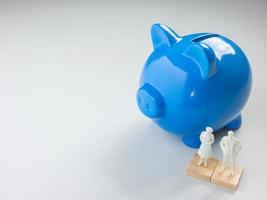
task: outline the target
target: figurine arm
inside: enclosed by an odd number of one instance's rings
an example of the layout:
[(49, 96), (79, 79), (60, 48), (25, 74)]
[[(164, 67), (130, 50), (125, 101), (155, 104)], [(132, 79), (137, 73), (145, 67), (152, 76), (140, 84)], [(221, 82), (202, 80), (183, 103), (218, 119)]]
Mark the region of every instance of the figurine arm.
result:
[(200, 140), (202, 144), (204, 141), (204, 137), (203, 139), (204, 136), (203, 131), (200, 135)]
[(210, 139), (209, 144), (213, 144), (214, 142), (214, 135), (212, 134)]
[(235, 146), (235, 149), (234, 153), (235, 151), (235, 156), (238, 154), (241, 149), (241, 145), (239, 141), (237, 139)]
[(224, 152), (225, 148), (225, 144), (223, 138), (220, 142), (220, 146), (223, 152)]

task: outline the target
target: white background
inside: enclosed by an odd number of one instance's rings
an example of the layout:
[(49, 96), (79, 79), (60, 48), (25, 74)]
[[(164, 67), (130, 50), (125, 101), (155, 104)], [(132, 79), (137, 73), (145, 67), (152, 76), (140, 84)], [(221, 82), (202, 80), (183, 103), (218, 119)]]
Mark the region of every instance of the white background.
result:
[[(267, 183), (266, 179), (267, 159), (267, 124), (266, 120), (267, 108), (266, 76), (267, 72), (266, 39), (267, 34), (266, 23), (267, 16), (266, 11), (267, 4), (263, 1), (236, 1), (232, 2), (220, 1), (172, 2), (128, 1), (98, 2), (82, 1), (6, 1), (0, 0), (0, 200), (32, 200), (145, 199), (243, 199), (262, 198), (266, 196)], [(243, 126), (237, 133), (243, 147), (236, 162), (246, 167), (239, 187), (235, 193), (210, 184), (190, 178), (185, 175), (186, 166), (196, 150), (185, 147), (179, 137), (168, 134), (155, 125), (138, 110), (135, 101), (135, 93), (137, 89), (141, 69), (152, 48), (150, 40), (150, 26), (156, 22), (164, 22), (182, 35), (198, 32), (213, 32), (223, 34), (238, 43), (248, 56), (253, 70), (253, 88), (251, 97), (243, 113)], [(218, 141), (226, 132), (217, 133), (214, 155), (221, 159)]]

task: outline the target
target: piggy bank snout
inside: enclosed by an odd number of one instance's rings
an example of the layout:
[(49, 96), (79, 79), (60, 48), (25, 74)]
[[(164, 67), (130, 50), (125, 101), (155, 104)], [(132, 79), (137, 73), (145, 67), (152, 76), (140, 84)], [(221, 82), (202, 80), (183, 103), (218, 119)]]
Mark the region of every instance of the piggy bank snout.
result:
[(163, 116), (165, 107), (164, 100), (160, 92), (151, 85), (146, 83), (146, 84), (139, 88), (137, 92), (136, 99), (137, 97), (137, 103), (139, 108), (142, 112), (142, 113), (148, 117), (153, 118), (160, 118)]

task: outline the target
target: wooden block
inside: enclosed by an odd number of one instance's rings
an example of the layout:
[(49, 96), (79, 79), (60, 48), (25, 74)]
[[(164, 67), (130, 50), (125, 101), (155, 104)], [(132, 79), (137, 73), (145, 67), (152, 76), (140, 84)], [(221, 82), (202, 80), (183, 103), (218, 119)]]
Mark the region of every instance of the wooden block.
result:
[(222, 166), (222, 162), (220, 161), (215, 170), (211, 178), (211, 182), (218, 185), (222, 186), (226, 188), (233, 189), (237, 189), (241, 176), (243, 171), (243, 167), (241, 166), (235, 166), (235, 175), (233, 176), (231, 176), (230, 172), (230, 167), (228, 166), (226, 166), (224, 171), (222, 172), (221, 173)]
[(198, 165), (200, 158), (198, 155), (199, 154), (195, 154), (192, 160), (188, 166), (187, 169), (187, 175), (195, 178), (211, 182), (211, 177), (219, 161), (217, 159), (213, 158), (209, 158), (207, 163), (207, 167), (204, 167), (203, 164), (200, 166)]

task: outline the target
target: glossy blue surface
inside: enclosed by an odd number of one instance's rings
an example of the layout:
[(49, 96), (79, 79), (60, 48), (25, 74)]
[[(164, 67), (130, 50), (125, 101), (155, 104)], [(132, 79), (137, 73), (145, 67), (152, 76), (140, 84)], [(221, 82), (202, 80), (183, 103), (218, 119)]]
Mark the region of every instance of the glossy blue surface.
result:
[(179, 36), (168, 27), (161, 24), (154, 24), (151, 29), (151, 35), (154, 50), (147, 60), (143, 68), (140, 80), (140, 87), (137, 92), (137, 103), (143, 114), (150, 118), (162, 128), (169, 132), (181, 135), (184, 143), (188, 146), (198, 148), (200, 144), (199, 135), (207, 126), (211, 127), (216, 131), (225, 127), (232, 129), (236, 129), (240, 127), (241, 123), (241, 112), (249, 97), (251, 89), (252, 79), (251, 71), (249, 63), (244, 53), (234, 42), (223, 36), (217, 34), (205, 33), (201, 33), (184, 36)]

